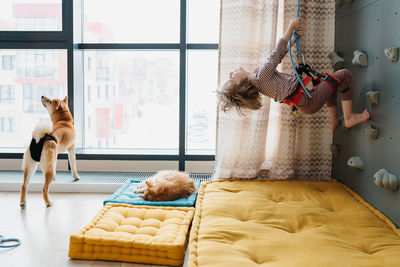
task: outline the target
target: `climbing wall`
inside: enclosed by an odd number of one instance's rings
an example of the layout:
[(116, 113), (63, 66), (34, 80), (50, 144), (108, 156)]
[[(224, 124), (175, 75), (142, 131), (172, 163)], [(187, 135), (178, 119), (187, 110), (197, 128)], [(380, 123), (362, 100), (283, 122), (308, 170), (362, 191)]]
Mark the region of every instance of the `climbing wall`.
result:
[[(343, 1), (341, 5), (336, 7), (335, 52), (344, 59), (344, 67), (350, 70), (353, 75), (354, 90), (353, 101), (353, 111), (361, 112), (367, 107), (371, 113), (372, 119), (368, 123), (360, 125), (348, 130), (342, 127), (334, 132), (333, 143), (338, 145), (338, 154), (333, 157), (333, 172), (332, 176), (353, 189), (371, 204), (390, 218), (396, 225), (400, 227), (400, 191), (377, 186), (374, 182), (373, 177), (380, 169), (385, 169), (390, 173), (400, 178), (400, 61), (392, 62), (385, 56), (385, 48), (400, 47), (400, 0), (355, 0), (351, 1)], [(368, 67), (352, 64), (355, 50), (363, 51), (368, 57)], [(346, 162), (353, 156), (359, 156), (364, 164), (362, 171), (349, 167)], [(370, 103), (365, 94), (370, 91), (379, 91), (379, 104)], [(366, 129), (371, 124), (379, 131), (378, 136), (374, 139), (366, 135)], [(381, 171), (376, 178), (378, 184), (383, 175)], [(338, 114), (342, 114), (340, 108)]]

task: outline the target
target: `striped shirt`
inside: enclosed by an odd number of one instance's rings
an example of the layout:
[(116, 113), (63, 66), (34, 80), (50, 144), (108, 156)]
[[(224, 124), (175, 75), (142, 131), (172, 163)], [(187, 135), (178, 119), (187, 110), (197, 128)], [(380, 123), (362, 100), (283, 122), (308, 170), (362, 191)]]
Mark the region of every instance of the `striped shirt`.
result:
[(276, 69), (278, 64), (280, 64), (282, 60), (288, 51), (287, 47), (287, 43), (284, 39), (280, 39), (276, 47), (271, 54), (265, 63), (261, 65), (254, 70), (255, 76), (254, 82), (259, 92), (277, 101), (281, 102), (288, 96), (294, 92), (297, 86), (298, 82), (296, 76), (283, 73), (277, 71)]

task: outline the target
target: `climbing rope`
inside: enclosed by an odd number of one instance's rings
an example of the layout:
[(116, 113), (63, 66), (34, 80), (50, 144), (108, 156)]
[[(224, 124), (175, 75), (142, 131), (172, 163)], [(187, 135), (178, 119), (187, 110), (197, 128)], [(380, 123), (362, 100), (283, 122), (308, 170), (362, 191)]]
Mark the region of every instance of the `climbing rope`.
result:
[[(299, 112), (304, 115), (309, 115), (299, 111), (297, 105), (299, 99), (299, 94), (303, 93), (309, 98), (306, 100), (313, 98), (305, 85), (309, 83), (311, 78), (313, 86), (317, 85), (322, 81), (327, 81), (330, 86), (335, 93), (340, 85), (340, 81), (335, 77), (331, 74), (327, 73), (322, 74), (314, 70), (308, 65), (306, 63), (305, 57), (301, 50), (300, 39), (299, 35), (295, 29), (289, 41), (289, 55), (292, 67), (295, 74), (301, 87), (296, 95), (297, 100), (295, 101), (292, 99), (286, 99), (282, 102), (287, 104), (292, 107), (292, 111), (297, 117)], [(296, 66), (295, 66), (291, 50), (292, 44), (292, 39), (296, 44), (296, 48), (297, 52), (296, 57)], [(298, 0), (297, 7), (297, 19), (299, 16), (300, 4), (300, 0)], [(300, 75), (304, 73), (308, 76), (303, 80)], [(302, 61), (300, 64), (300, 58)]]
[[(7, 248), (16, 247), (20, 245), (21, 243), (21, 241), (17, 238), (6, 238), (8, 239), (4, 238), (1, 234), (0, 236), (0, 248)], [(4, 243), (8, 243), (11, 242), (15, 242), (7, 245)]]
[[(309, 92), (303, 82), (302, 79), (298, 73), (297, 69), (294, 63), (291, 50), (292, 44), (292, 38), (296, 43), (296, 48), (297, 52), (296, 59), (297, 66), (298, 68), (300, 64), (299, 62), (299, 58), (300, 56), (302, 60), (302, 64), (306, 64), (304, 55), (301, 50), (300, 40), (300, 36), (297, 33), (295, 29), (292, 36), (289, 40), (289, 55), (292, 67), (297, 78), (304, 91), (310, 99), (312, 98), (311, 94)], [(301, 0), (298, 0), (297, 9), (297, 18), (299, 17), (300, 1)]]

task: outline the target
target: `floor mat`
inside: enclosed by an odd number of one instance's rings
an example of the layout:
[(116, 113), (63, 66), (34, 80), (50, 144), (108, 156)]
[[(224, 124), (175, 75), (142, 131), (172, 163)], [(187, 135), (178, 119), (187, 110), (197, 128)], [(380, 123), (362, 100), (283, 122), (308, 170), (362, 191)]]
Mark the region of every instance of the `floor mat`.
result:
[(183, 198), (172, 201), (149, 201), (139, 197), (141, 194), (135, 194), (134, 190), (138, 184), (143, 181), (139, 180), (130, 179), (125, 182), (126, 183), (111, 196), (104, 201), (104, 205), (109, 202), (116, 203), (123, 203), (135, 205), (165, 206), (188, 207), (193, 207), (197, 196), (197, 192), (201, 181), (194, 181), (196, 188), (196, 192), (186, 198)]
[(335, 181), (254, 180), (249, 181), (220, 180), (202, 183), (196, 203), (196, 209), (190, 234), (188, 267), (209, 266), (215, 267), (224, 266), (234, 267), (249, 266), (400, 266), (400, 230), (384, 216), (347, 187)]

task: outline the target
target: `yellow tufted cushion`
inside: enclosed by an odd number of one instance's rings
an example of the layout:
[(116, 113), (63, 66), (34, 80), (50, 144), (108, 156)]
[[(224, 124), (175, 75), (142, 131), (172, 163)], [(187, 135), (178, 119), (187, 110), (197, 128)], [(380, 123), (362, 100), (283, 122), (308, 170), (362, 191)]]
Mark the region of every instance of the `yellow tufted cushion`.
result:
[(194, 208), (188, 207), (167, 207), (135, 206), (127, 204), (109, 203), (95, 216), (91, 223), (70, 237), (69, 257), (79, 259), (96, 259), (146, 263), (170, 265), (176, 266), (182, 264), (184, 259), (186, 238), (194, 212)]
[(198, 194), (194, 219), (190, 234), (188, 266), (213, 267), (296, 266), (400, 266), (400, 231), (385, 217), (348, 188), (338, 182), (270, 180), (243, 181), (221, 180), (210, 182), (203, 182)]

